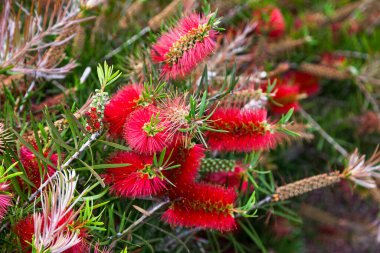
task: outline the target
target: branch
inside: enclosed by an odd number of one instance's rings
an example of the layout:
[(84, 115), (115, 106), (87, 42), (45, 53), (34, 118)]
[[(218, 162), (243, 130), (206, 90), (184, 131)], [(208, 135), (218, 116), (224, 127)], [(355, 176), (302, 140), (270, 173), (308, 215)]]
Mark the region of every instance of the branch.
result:
[(111, 245), (113, 245), (119, 240), (134, 229), (136, 227), (140, 224), (144, 222), (145, 220), (162, 207), (170, 202), (169, 198), (161, 202), (157, 203), (149, 208), (146, 212), (146, 213), (142, 215), (139, 219), (135, 221), (127, 228), (122, 232), (108, 238), (108, 239), (112, 239), (116, 237), (118, 237), (112, 241)]
[(335, 150), (336, 150), (342, 155), (345, 157), (349, 156), (348, 155), (348, 153), (346, 149), (345, 149), (332, 138), (316, 121), (305, 111), (301, 108), (300, 108), (299, 112), (320, 134), (325, 140), (333, 146)]

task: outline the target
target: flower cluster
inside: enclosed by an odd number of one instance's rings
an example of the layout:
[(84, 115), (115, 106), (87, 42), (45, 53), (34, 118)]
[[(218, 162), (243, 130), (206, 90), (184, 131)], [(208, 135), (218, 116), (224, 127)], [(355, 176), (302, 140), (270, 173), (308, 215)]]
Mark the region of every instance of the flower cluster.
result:
[[(295, 220), (295, 216), (280, 203), (313, 191), (338, 184), (344, 187), (344, 202), (347, 202), (348, 184), (358, 187), (361, 194), (379, 200), (380, 170), (380, 152), (378, 148), (368, 160), (356, 150), (349, 155), (349, 148), (372, 145), (377, 139), (371, 135), (380, 132), (379, 86), (380, 82), (380, 61), (372, 57), (376, 44), (365, 36), (371, 32), (373, 39), (380, 39), (374, 28), (379, 22), (380, 1), (341, 1), (337, 4), (313, 5), (304, 12), (297, 9), (298, 1), (286, 1), (277, 6), (259, 1), (123, 1), (90, 0), (62, 1), (39, 0), (17, 1), (6, 0), (0, 16), (0, 37), (6, 41), (0, 48), (0, 137), (0, 216), (2, 239), (1, 252), (69, 253), (145, 251), (143, 244), (159, 252), (200, 251), (242, 251), (252, 249), (266, 251), (264, 243), (270, 235), (246, 219), (270, 211), (266, 226), (271, 226), (278, 215)], [(280, 220), (279, 227), (264, 229), (279, 236), (279, 244), (288, 248), (271, 248), (293, 253), (299, 244), (287, 242), (300, 238)], [(41, 77), (52, 79), (65, 77), (76, 64), (69, 59), (75, 56), (85, 69), (82, 77), (68, 76), (69, 88), (53, 82), (42, 82)], [(98, 89), (87, 90), (95, 85), (88, 76), (95, 59), (110, 49), (108, 54), (101, 58), (111, 61), (125, 71), (124, 75), (105, 62), (97, 67)], [(307, 208), (301, 213), (333, 220), (328, 209), (334, 201), (326, 201), (326, 210)], [(334, 166), (317, 174), (304, 155), (313, 155), (319, 165), (325, 161), (334, 162)], [(134, 19), (133, 25), (124, 31), (116, 30), (129, 22), (109, 24), (119, 17), (122, 6), (128, 8), (126, 17)], [(88, 94), (88, 99), (78, 110), (72, 111), (77, 105), (65, 106), (64, 99), (80, 101)], [(342, 94), (328, 79), (344, 81), (348, 85)], [(315, 121), (311, 115), (319, 112), (312, 104), (320, 105), (323, 101), (323, 113)], [(102, 51), (82, 50), (84, 43), (98, 48), (104, 44)], [(358, 232), (374, 230), (363, 221)], [(94, 20), (95, 26), (79, 26), (85, 20)], [(356, 227), (338, 219), (338, 224), (350, 229)], [(336, 152), (342, 155), (338, 160), (326, 155)], [(303, 105), (304, 99), (319, 95), (322, 100), (314, 98)], [(362, 30), (358, 38), (346, 36)], [(218, 18), (211, 8), (216, 8), (223, 18)], [(324, 13), (312, 13), (323, 5)], [(334, 170), (343, 159), (345, 167)], [(311, 141), (306, 146), (294, 140)], [(290, 169), (295, 164), (307, 170)], [(160, 28), (164, 32), (157, 37), (154, 33)], [(354, 108), (357, 115), (352, 115), (348, 108)], [(350, 135), (349, 141), (339, 138), (346, 135)], [(85, 11), (98, 5), (97, 11)], [(349, 43), (339, 40), (348, 37)], [(73, 47), (67, 43), (73, 39)]]
[(85, 113), (86, 121), (86, 130), (91, 133), (94, 133), (99, 131), (102, 127), (102, 122), (103, 122), (105, 106), (108, 102), (109, 98), (108, 93), (98, 89), (95, 90), (95, 95), (93, 96), (92, 101), (90, 105), (90, 109)]
[[(246, 170), (237, 165), (230, 171), (213, 171), (206, 176), (201, 177), (201, 165), (206, 153), (206, 147), (213, 151), (234, 152), (249, 152), (275, 148), (281, 139), (280, 128), (284, 127), (268, 119), (265, 107), (269, 99), (275, 97), (276, 93), (260, 87), (243, 91), (240, 98), (231, 103), (227, 101), (219, 107), (213, 103), (206, 92), (201, 97), (194, 95), (161, 92), (157, 93), (157, 89), (151, 88), (152, 84), (146, 85), (131, 84), (124, 87), (115, 94), (105, 108), (105, 120), (108, 125), (109, 133), (114, 137), (123, 138), (131, 151), (116, 152), (106, 161), (112, 165), (102, 176), (106, 184), (110, 186), (110, 192), (120, 197), (133, 198), (159, 197), (170, 199), (171, 205), (161, 218), (172, 226), (196, 227), (224, 231), (230, 231), (236, 228), (235, 217), (237, 197), (236, 192), (242, 182), (243, 191), (248, 191)], [(206, 56), (212, 51), (216, 34), (213, 28), (216, 22), (214, 15), (204, 18), (196, 14), (193, 14), (181, 20), (176, 28), (162, 36), (153, 47), (151, 53), (154, 61), (164, 63), (162, 73), (167, 79), (185, 76)], [(254, 99), (264, 100), (260, 106), (247, 106), (242, 100), (249, 102)], [(197, 140), (203, 144), (196, 144)]]
[(158, 100), (160, 92), (156, 89), (151, 91), (148, 86), (143, 87), (139, 85), (133, 84), (126, 86), (115, 94), (105, 108), (105, 120), (109, 126), (109, 133), (115, 137), (122, 137), (134, 151), (140, 152), (147, 155), (151, 155), (155, 152), (161, 152), (164, 148), (173, 146), (180, 138), (180, 134), (173, 135), (176, 131), (171, 128), (174, 121), (169, 121), (166, 116), (168, 111), (167, 107), (163, 108), (162, 104)]
[[(133, 152), (120, 152), (113, 155), (108, 162), (114, 164), (125, 164), (125, 166), (108, 169), (103, 176), (106, 183), (110, 185), (111, 192), (119, 196), (131, 198), (155, 196), (166, 196), (170, 198), (173, 203), (163, 216), (163, 220), (174, 226), (198, 227), (226, 231), (233, 230), (236, 226), (233, 214), (233, 209), (236, 198), (235, 191), (231, 188), (226, 189), (219, 186), (203, 183), (196, 182), (197, 175), (201, 164), (201, 160), (204, 156), (204, 149), (202, 145), (196, 144), (193, 148), (178, 147), (174, 148), (170, 153), (161, 153), (160, 159)], [(167, 161), (162, 164), (155, 164), (156, 160)]]
[(286, 27), (285, 20), (281, 12), (281, 10), (273, 6), (269, 6), (264, 8), (257, 10), (253, 13), (253, 21), (257, 22), (258, 24), (257, 25), (256, 32), (260, 34), (266, 34), (271, 38), (276, 39), (282, 37), (285, 31)]

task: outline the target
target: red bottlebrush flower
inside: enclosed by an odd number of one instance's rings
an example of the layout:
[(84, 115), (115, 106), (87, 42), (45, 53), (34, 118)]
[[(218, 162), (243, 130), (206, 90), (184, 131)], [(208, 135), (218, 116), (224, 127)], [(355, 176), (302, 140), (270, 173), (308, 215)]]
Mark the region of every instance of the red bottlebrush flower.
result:
[(189, 137), (185, 135), (187, 134), (179, 131), (181, 129), (191, 128), (187, 118), (190, 113), (190, 109), (188, 103), (186, 102), (186, 98), (187, 94), (185, 92), (185, 95), (172, 98), (169, 97), (158, 104), (158, 109), (161, 117), (165, 122), (167, 128), (167, 132), (171, 135), (167, 136), (175, 143), (182, 141), (184, 141)]
[(138, 103), (140, 96), (142, 92), (142, 88), (139, 85), (133, 84), (125, 86), (114, 95), (110, 101), (105, 107), (104, 116), (105, 121), (109, 123), (109, 133), (114, 136), (122, 136), (123, 127), (128, 116), (138, 107)]
[(126, 186), (122, 191), (124, 196), (132, 198), (141, 197), (152, 196), (156, 196), (158, 195), (167, 189), (166, 183), (165, 179), (164, 179), (155, 173), (151, 173), (140, 170), (129, 175), (123, 180), (118, 182), (119, 185), (122, 184)]
[(281, 37), (284, 33), (286, 28), (285, 20), (279, 8), (273, 7), (266, 7), (253, 13), (253, 19), (258, 22), (258, 24), (256, 30), (259, 33), (264, 33), (268, 35), (269, 37), (273, 38), (277, 38)]
[(284, 77), (284, 83), (291, 84), (294, 86), (298, 86), (301, 93), (305, 93), (309, 96), (316, 94), (319, 90), (319, 80), (317, 77), (304, 72), (298, 71), (289, 71)]
[[(37, 188), (41, 185), (41, 181), (45, 181), (47, 177), (47, 175), (41, 176), (40, 171), (40, 170), (37, 159), (38, 159), (29, 149), (25, 147), (21, 147), (20, 152), (20, 160), (25, 170), (26, 175), (28, 178), (35, 186)], [(57, 165), (58, 158), (58, 154), (52, 154), (50, 158), (50, 161), (55, 165)], [(55, 171), (55, 169), (49, 165), (47, 167), (48, 171), (44, 174), (52, 175)], [(45, 158), (46, 157), (50, 154), (47, 150), (44, 154)], [(22, 185), (25, 183), (21, 180), (19, 180), (20, 184)]]
[(180, 200), (176, 202), (163, 214), (162, 219), (171, 225), (175, 226), (196, 227), (207, 229), (213, 229), (221, 231), (230, 231), (236, 229), (236, 224), (233, 215), (233, 206), (236, 196), (234, 190), (206, 184), (200, 184), (191, 183), (187, 184), (184, 184), (179, 187), (177, 185), (176, 195)]
[(380, 133), (380, 117), (378, 113), (373, 111), (366, 111), (359, 115), (354, 119), (354, 123), (355, 123), (357, 129), (357, 133), (361, 136), (365, 136), (369, 134), (376, 133)]
[(177, 186), (177, 184), (194, 182), (199, 168), (201, 164), (201, 160), (204, 158), (205, 154), (204, 155), (205, 150), (202, 145), (196, 143), (193, 148), (188, 149), (184, 148), (179, 150), (176, 155), (176, 163), (180, 164), (180, 168), (176, 172), (174, 175), (176, 177), (172, 180)]
[(95, 243), (94, 252), (95, 253), (111, 253), (113, 252), (110, 246), (109, 248), (106, 247), (100, 248), (99, 243), (97, 243), (96, 245)]
[[(212, 205), (208, 208), (217, 210), (215, 211), (220, 211), (232, 207), (234, 202), (236, 199), (236, 194), (234, 190), (204, 183), (190, 183), (185, 187), (181, 187), (176, 190), (178, 196), (189, 202), (196, 202), (189, 205), (196, 205), (196, 203), (200, 203), (199, 208), (203, 208), (202, 203), (205, 205)], [(197, 208), (197, 205), (192, 207)]]
[(212, 172), (205, 175), (203, 179), (206, 182), (225, 186), (226, 187), (232, 187), (236, 189), (240, 190), (244, 192), (247, 190), (248, 186), (248, 182), (246, 176), (246, 171), (242, 168), (237, 166), (233, 171)]
[(180, 20), (178, 26), (161, 36), (151, 50), (151, 56), (153, 61), (157, 63), (164, 63), (161, 75), (168, 79), (184, 78), (189, 73), (214, 50), (217, 33), (209, 22), (209, 18), (203, 17), (197, 14), (193, 14)]
[(296, 29), (294, 30), (300, 30), (304, 25), (304, 21), (302, 19), (298, 18), (296, 18), (294, 22), (294, 26), (292, 26)]
[(160, 171), (152, 166), (152, 158), (144, 156), (131, 152), (119, 152), (109, 159), (108, 163), (115, 164), (126, 163), (131, 165), (124, 167), (108, 169), (104, 175), (105, 183), (111, 185), (110, 191), (117, 195), (129, 198), (143, 197), (162, 194), (161, 193), (167, 189), (165, 180), (162, 176)]
[[(141, 156), (133, 152), (117, 152), (112, 155), (107, 161), (107, 163), (112, 164), (120, 164), (127, 163), (130, 165), (128, 166), (115, 168), (111, 168), (107, 169), (105, 174), (103, 174), (104, 179), (106, 184), (114, 184), (121, 179), (125, 178), (125, 177), (141, 168), (143, 168), (145, 163), (144, 162)], [(112, 186), (110, 191), (115, 191), (114, 186)]]
[(4, 194), (0, 194), (0, 221), (4, 217), (7, 211), (9, 206), (11, 206), (11, 202), (12, 196), (10, 195)]
[(211, 126), (213, 129), (227, 131), (225, 132), (219, 132), (211, 131), (207, 132), (208, 142), (212, 150), (225, 151), (247, 152), (255, 150), (264, 150), (274, 148), (277, 144), (279, 135), (272, 130), (274, 130), (272, 126), (267, 120), (267, 111), (263, 109), (251, 110), (241, 110), (238, 108), (218, 108), (211, 117), (212, 122)]
[(69, 249), (64, 251), (64, 253), (85, 253), (90, 252), (90, 248), (88, 244), (83, 241), (75, 245)]
[[(0, 194), (0, 222), (5, 215), (8, 209), (8, 207), (12, 205), (11, 200), (12, 200), (12, 196), (8, 194)], [(7, 191), (9, 188), (9, 184), (5, 182), (1, 183), (0, 184), (0, 191)]]
[(180, 204), (174, 204), (163, 214), (162, 219), (169, 224), (173, 226), (196, 227), (207, 229), (212, 229), (226, 232), (236, 229), (236, 223), (234, 217), (230, 214), (219, 213), (207, 212), (203, 210), (192, 209), (182, 207)]
[(299, 86), (295, 86), (284, 84), (282, 85), (278, 85), (276, 88), (276, 92), (273, 98), (273, 100), (278, 104), (272, 103), (270, 103), (270, 107), (272, 112), (279, 114), (284, 114), (288, 112), (288, 111), (293, 108), (296, 112), (300, 107), (299, 102), (300, 95), (300, 91)]
[(67, 250), (64, 251), (64, 253), (85, 253), (90, 252), (90, 248), (89, 244), (85, 241), (85, 238), (88, 237), (87, 230), (88, 229), (82, 228), (79, 231), (79, 236), (81, 239), (81, 241), (73, 246)]
[(14, 233), (16, 234), (20, 241), (22, 249), (24, 251), (29, 248), (30, 248), (30, 244), (29, 244), (32, 240), (34, 233), (34, 222), (33, 215), (30, 215), (18, 221), (13, 229)]
[(338, 68), (340, 68), (344, 66), (346, 62), (346, 58), (343, 56), (335, 55), (331, 53), (325, 53), (321, 55), (321, 59), (320, 63), (324, 65), (331, 66)]
[(124, 138), (127, 142), (131, 148), (138, 152), (146, 154), (151, 154), (162, 151), (166, 147), (170, 147), (173, 143), (173, 139), (169, 137), (171, 136), (168, 130), (167, 123), (160, 115), (159, 111), (153, 106), (148, 106), (134, 111), (126, 121), (123, 134)]
[(273, 217), (275, 218), (272, 223), (271, 229), (277, 238), (282, 238), (288, 236), (292, 233), (294, 229), (293, 228), (288, 220), (282, 217), (276, 216)]

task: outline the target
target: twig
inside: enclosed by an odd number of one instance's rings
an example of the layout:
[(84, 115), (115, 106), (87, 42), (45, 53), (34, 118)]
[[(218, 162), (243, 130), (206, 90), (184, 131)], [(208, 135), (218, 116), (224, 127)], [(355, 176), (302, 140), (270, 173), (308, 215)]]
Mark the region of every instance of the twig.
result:
[(323, 138), (335, 148), (339, 153), (345, 157), (349, 156), (348, 155), (348, 153), (346, 149), (345, 149), (332, 138), (316, 121), (305, 111), (301, 108), (300, 108), (299, 112), (320, 134)]
[(373, 225), (365, 222), (361, 223), (363, 224), (353, 222), (349, 220), (343, 219), (340, 217), (333, 216), (333, 215), (329, 213), (319, 209), (313, 206), (305, 204), (302, 204), (301, 208), (300, 209), (300, 214), (308, 218), (316, 221), (334, 226), (337, 226), (342, 228), (346, 230), (350, 230), (356, 233), (361, 234), (365, 233), (376, 234), (376, 229), (374, 229)]
[(20, 115), (23, 111), (25, 107), (24, 104), (29, 96), (31, 92), (34, 89), (36, 82), (35, 78), (30, 85), (28, 89), (23, 97), (21, 101), (21, 104), (19, 109), (19, 113)]
[(343, 50), (337, 50), (332, 53), (338, 56), (342, 56), (347, 57), (360, 59), (367, 60), (370, 58), (369, 54), (364, 53), (355, 51)]
[(111, 245), (113, 245), (119, 240), (127, 234), (137, 226), (142, 223), (149, 217), (154, 213), (160, 209), (162, 207), (170, 202), (170, 200), (168, 199), (166, 199), (161, 202), (157, 203), (149, 208), (146, 212), (146, 213), (142, 215), (139, 219), (133, 222), (130, 226), (120, 233), (119, 233), (114, 236), (109, 237), (108, 239), (112, 239), (116, 237), (117, 238), (112, 241)]
[(357, 84), (369, 103), (372, 105), (374, 111), (380, 116), (380, 109), (378, 104), (376, 100), (372, 95), (367, 89), (365, 86), (365, 79), (358, 77)]
[(272, 200), (272, 195), (270, 195), (261, 200), (251, 207), (251, 210), (257, 209), (268, 203), (270, 203)]
[(138, 33), (133, 36), (121, 45), (113, 50), (104, 57), (105, 60), (107, 60), (111, 58), (115, 55), (122, 51), (125, 48), (131, 45), (135, 42), (140, 38), (150, 31), (151, 31), (151, 27), (147, 26), (144, 28)]
[[(245, 212), (247, 213), (256, 209), (260, 208), (265, 205), (271, 202), (272, 202), (273, 198), (273, 195), (269, 195), (267, 196), (263, 199), (258, 202), (254, 205), (247, 211)], [(238, 217), (239, 217), (243, 214), (239, 213), (235, 216)]]

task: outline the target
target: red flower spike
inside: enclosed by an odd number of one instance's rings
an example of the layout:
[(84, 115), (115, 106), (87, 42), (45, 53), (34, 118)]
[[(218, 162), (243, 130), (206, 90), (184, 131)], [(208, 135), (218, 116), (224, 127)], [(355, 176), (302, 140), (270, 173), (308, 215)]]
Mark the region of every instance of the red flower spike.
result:
[(175, 163), (180, 164), (180, 169), (176, 170), (174, 174), (175, 178), (173, 180), (174, 184), (189, 183), (194, 182), (200, 166), (201, 162), (205, 155), (205, 150), (203, 146), (199, 144), (195, 144), (192, 148), (188, 149), (184, 148), (178, 150)]
[(80, 229), (80, 237), (82, 240), (78, 243), (73, 246), (67, 250), (64, 251), (64, 253), (86, 253), (90, 252), (90, 248), (89, 244), (83, 239), (87, 237), (87, 233), (85, 233), (85, 230), (87, 229)]
[(5, 194), (0, 194), (0, 221), (1, 221), (7, 212), (8, 208), (8, 207), (12, 205), (11, 201), (13, 196)]
[(29, 244), (32, 240), (34, 233), (34, 220), (33, 215), (30, 215), (20, 220), (16, 223), (14, 228), (13, 230), (19, 239), (23, 250), (24, 251), (29, 248), (30, 248), (30, 244)]
[(114, 185), (114, 190), (117, 185), (117, 192), (118, 194), (128, 198), (136, 198), (141, 197), (156, 196), (160, 194), (167, 189), (166, 183), (165, 179), (161, 178), (157, 175), (151, 176), (141, 171), (137, 171), (128, 175), (125, 179), (117, 181)]
[(182, 129), (191, 128), (187, 118), (190, 113), (190, 109), (186, 99), (187, 94), (183, 95), (174, 97), (163, 100), (157, 105), (160, 115), (165, 122), (166, 127), (167, 125), (167, 130), (170, 134), (169, 138), (173, 140), (174, 143), (178, 144), (184, 142), (188, 136), (184, 133), (179, 130)]
[(235, 220), (232, 214), (233, 203), (236, 201), (236, 194), (233, 189), (226, 189), (221, 187), (200, 183), (201, 184), (190, 183), (188, 184), (182, 184), (176, 191), (177, 196), (180, 200), (172, 205), (163, 215), (162, 219), (171, 225), (175, 226), (198, 227), (205, 229), (213, 229), (221, 231), (230, 231), (236, 228)]
[(305, 93), (309, 96), (316, 94), (319, 90), (319, 80), (317, 77), (304, 72), (298, 71), (289, 71), (284, 77), (284, 83), (286, 83), (290, 85), (297, 86), (299, 87), (299, 92), (301, 93)]
[(151, 50), (151, 56), (153, 61), (157, 63), (164, 63), (161, 75), (168, 79), (173, 79), (182, 78), (189, 74), (195, 67), (209, 55), (211, 54), (215, 47), (217, 33), (208, 23), (209, 19), (196, 14), (191, 14), (191, 15), (180, 20), (178, 26), (161, 36)]
[(293, 108), (295, 112), (296, 111), (300, 108), (299, 102), (300, 94), (300, 90), (298, 86), (294, 86), (285, 84), (281, 84), (275, 87), (276, 91), (276, 92), (273, 98), (274, 101), (279, 104), (279, 105), (272, 103), (270, 105), (271, 111), (277, 114), (286, 114), (289, 110)]
[(85, 253), (90, 252), (90, 248), (88, 244), (83, 241), (79, 242), (81, 243), (78, 243), (69, 249), (63, 252), (66, 253)]
[[(108, 164), (120, 164), (127, 163), (130, 165), (128, 166), (115, 168), (111, 168), (107, 169), (105, 174), (103, 175), (106, 184), (111, 184), (116, 182), (124, 178), (130, 174), (144, 167), (144, 161), (141, 156), (133, 152), (117, 152), (112, 155), (107, 161)], [(111, 190), (112, 192), (112, 188), (111, 186)]]
[(278, 142), (280, 135), (273, 132), (272, 125), (267, 120), (267, 111), (263, 109), (251, 110), (241, 110), (238, 108), (218, 108), (211, 117), (212, 122), (211, 127), (218, 130), (223, 130), (228, 132), (219, 132), (211, 131), (207, 132), (208, 142), (209, 145), (212, 150), (232, 152), (234, 151), (241, 152), (249, 152), (255, 150), (266, 150), (275, 147)]
[(163, 214), (162, 219), (169, 224), (173, 226), (198, 227), (204, 229), (212, 229), (226, 232), (236, 229), (236, 223), (234, 217), (228, 214), (206, 212), (203, 210), (186, 209), (179, 204), (174, 204)]
[(344, 56), (335, 55), (331, 53), (323, 53), (321, 56), (321, 60), (320, 62), (322, 65), (331, 66), (338, 68), (343, 68), (346, 63), (346, 57)]
[(268, 34), (268, 36), (275, 39), (279, 38), (284, 34), (286, 27), (285, 20), (281, 12), (281, 10), (275, 7), (267, 7), (253, 13), (253, 19), (257, 21), (258, 23), (256, 31), (259, 33), (263, 33)]
[(127, 118), (138, 106), (138, 101), (142, 92), (142, 88), (139, 85), (134, 84), (125, 86), (114, 95), (110, 101), (105, 107), (104, 116), (104, 120), (109, 123), (109, 133), (114, 136), (118, 137), (122, 135), (123, 127)]
[(243, 168), (236, 166), (233, 171), (229, 171), (213, 172), (206, 174), (203, 180), (206, 182), (224, 186), (227, 187), (231, 187), (235, 189), (243, 192), (247, 191), (248, 186), (248, 182), (245, 175), (246, 171)]
[(114, 164), (123, 163), (127, 163), (131, 165), (124, 167), (108, 169), (103, 176), (105, 179), (105, 183), (111, 185), (110, 191), (117, 195), (129, 198), (143, 197), (156, 195), (160, 194), (167, 189), (166, 186), (167, 182), (161, 177), (160, 173), (155, 171), (155, 169), (151, 167), (152, 161), (151, 157), (142, 156), (132, 152), (120, 152), (115, 154), (112, 158), (108, 160), (108, 163)]
[[(47, 175), (43, 176), (43, 180), (41, 179), (42, 177), (40, 173), (40, 170), (37, 159), (33, 153), (27, 148), (23, 146), (23, 147), (20, 148), (20, 160), (25, 170), (27, 178), (35, 185), (36, 188), (40, 187), (41, 181), (45, 181), (47, 177)], [(50, 158), (50, 161), (55, 165), (57, 165), (58, 158), (58, 154), (52, 154)], [(48, 169), (47, 174), (50, 175), (54, 174), (55, 170), (54, 168), (49, 165), (47, 167)], [(49, 154), (49, 151), (45, 151), (44, 155), (46, 158)], [(23, 181), (19, 179), (20, 185), (24, 185)]]
[(161, 119), (160, 114), (154, 106), (150, 106), (148, 107), (140, 108), (132, 113), (125, 122), (123, 134), (124, 138), (127, 142), (131, 148), (138, 152), (145, 154), (151, 154), (162, 151), (166, 147), (172, 146), (173, 139), (169, 137), (170, 135), (165, 121)]
[(208, 210), (214, 209), (214, 211), (219, 212), (223, 212), (232, 206), (236, 199), (236, 195), (235, 191), (231, 188), (226, 188), (214, 185), (203, 183), (187, 183), (186, 187), (182, 187), (176, 190), (178, 197), (182, 198), (188, 202), (183, 204), (189, 207), (200, 208), (207, 206)]

